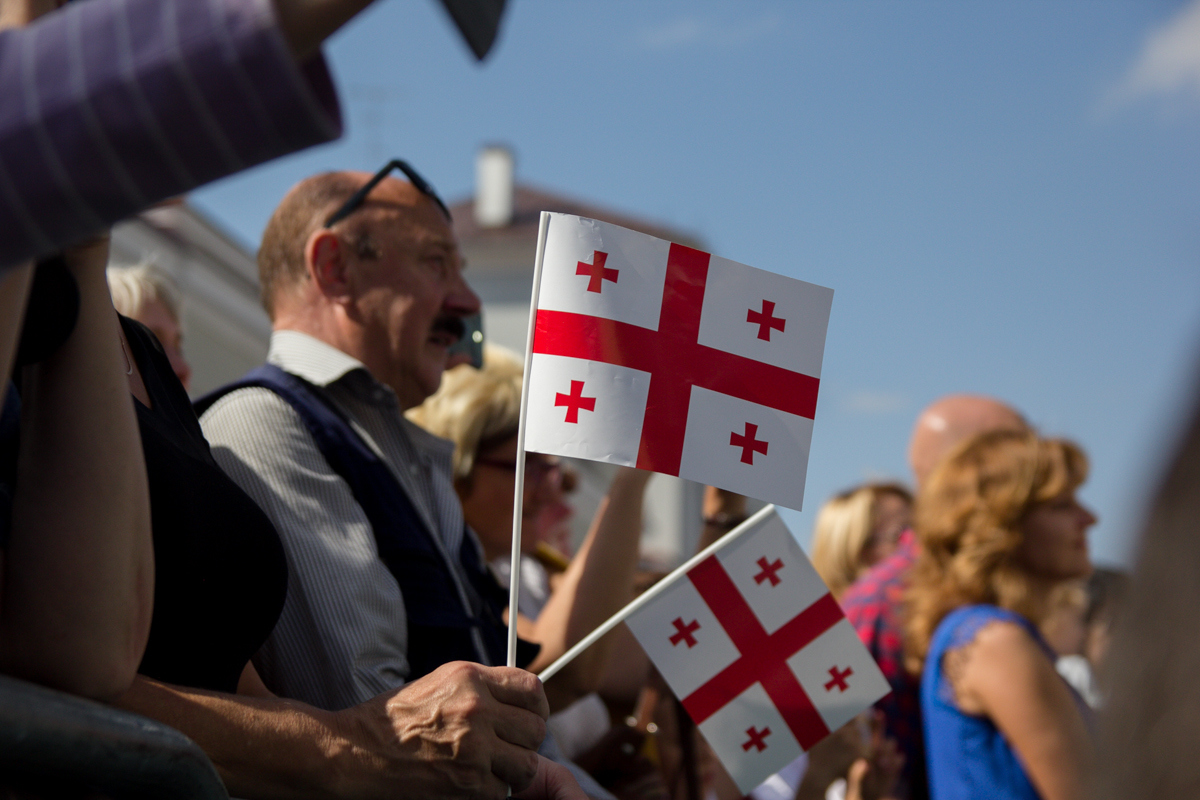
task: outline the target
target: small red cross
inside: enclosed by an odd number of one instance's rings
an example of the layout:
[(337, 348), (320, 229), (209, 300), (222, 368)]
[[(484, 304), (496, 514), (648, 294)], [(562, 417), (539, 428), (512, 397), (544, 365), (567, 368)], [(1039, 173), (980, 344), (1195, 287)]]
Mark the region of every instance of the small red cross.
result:
[(590, 278), (587, 291), (598, 293), (602, 293), (602, 280), (608, 280), (614, 283), (618, 282), (619, 274), (619, 269), (604, 267), (607, 257), (607, 253), (594, 250), (593, 263), (589, 264), (581, 261), (577, 262), (576, 275), (585, 275)]
[(833, 677), (830, 681), (824, 684), (825, 691), (830, 691), (835, 687), (844, 693), (848, 687), (846, 679), (853, 674), (852, 668), (848, 667), (843, 671), (838, 670), (836, 666), (829, 668), (829, 674)]
[(783, 566), (782, 560), (777, 559), (773, 562), (768, 562), (766, 557), (760, 557), (756, 563), (763, 571), (753, 577), (757, 585), (760, 584), (765, 580), (769, 580), (772, 586), (776, 586), (780, 584), (781, 580), (776, 574)]
[(746, 322), (759, 325), (759, 330), (757, 336), (760, 340), (770, 341), (771, 330), (775, 329), (781, 332), (785, 330), (785, 319), (774, 317), (773, 313), (776, 303), (763, 299), (762, 304), (762, 311), (748, 310)]
[(759, 732), (753, 725), (744, 732), (750, 738), (742, 746), (743, 751), (749, 751), (751, 747), (755, 747), (759, 753), (768, 748), (764, 740), (771, 732), (770, 727), (766, 727)]
[(696, 619), (685, 625), (681, 617), (677, 617), (672, 623), (678, 631), (670, 636), (670, 641), (673, 646), (677, 645), (682, 641), (686, 643), (689, 649), (697, 644), (697, 640), (692, 634), (701, 627)]
[(556, 393), (555, 406), (566, 406), (568, 410), (565, 417), (565, 423), (578, 423), (578, 416), (579, 410), (594, 411), (596, 402), (596, 397), (583, 397), (582, 392), (584, 381), (571, 380), (570, 394)]
[(730, 441), (731, 446), (742, 448), (741, 463), (753, 464), (753, 453), (758, 452), (765, 455), (768, 451), (768, 445), (766, 441), (756, 439), (758, 425), (746, 422), (744, 435), (731, 432)]

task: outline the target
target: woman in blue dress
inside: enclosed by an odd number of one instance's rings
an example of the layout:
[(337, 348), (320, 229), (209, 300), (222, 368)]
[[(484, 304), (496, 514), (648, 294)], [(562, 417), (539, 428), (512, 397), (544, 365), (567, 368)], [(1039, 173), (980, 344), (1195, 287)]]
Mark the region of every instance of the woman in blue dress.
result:
[(1085, 796), (1092, 751), (1082, 702), (1054, 670), (1054, 655), (1037, 630), (1054, 587), (1087, 575), (1091, 570), (1086, 535), (1095, 518), (1074, 495), (1087, 476), (1087, 457), (1070, 441), (1042, 439), (1029, 432), (995, 431), (980, 435), (951, 453), (930, 476), (917, 500), (914, 523), (922, 548), (911, 578), (907, 624), (908, 668), (922, 674), (922, 702), (931, 793), (934, 800), (969, 798), (1072, 800)]

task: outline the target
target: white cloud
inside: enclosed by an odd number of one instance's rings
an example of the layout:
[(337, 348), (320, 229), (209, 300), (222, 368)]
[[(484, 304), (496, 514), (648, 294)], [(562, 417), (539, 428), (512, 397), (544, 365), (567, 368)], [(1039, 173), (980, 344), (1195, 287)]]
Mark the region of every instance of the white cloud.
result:
[(1105, 110), (1110, 111), (1145, 97), (1190, 95), (1193, 99), (1200, 100), (1200, 0), (1192, 0), (1177, 13), (1171, 20), (1148, 36), (1137, 59), (1121, 80), (1108, 94), (1103, 103)]
[(644, 27), (635, 33), (635, 41), (647, 50), (671, 50), (694, 46), (712, 46), (726, 48), (736, 48), (750, 44), (771, 34), (780, 26), (782, 19), (778, 13), (767, 13), (752, 18), (730, 22), (724, 22), (692, 16), (679, 18), (654, 27)]
[(848, 412), (872, 416), (880, 416), (893, 414), (905, 410), (909, 404), (909, 399), (904, 394), (874, 391), (858, 391), (850, 394), (844, 402), (844, 409)]

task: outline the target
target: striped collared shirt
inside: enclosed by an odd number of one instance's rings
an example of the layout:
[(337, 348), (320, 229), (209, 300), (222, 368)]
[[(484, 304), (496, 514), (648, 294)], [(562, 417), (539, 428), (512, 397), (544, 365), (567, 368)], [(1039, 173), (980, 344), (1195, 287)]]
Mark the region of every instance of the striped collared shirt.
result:
[[(267, 513), (280, 533), (289, 561), (289, 593), (277, 627), (254, 660), (268, 687), (280, 694), (329, 709), (346, 708), (403, 684), (409, 672), (404, 600), (394, 578), (379, 559), (370, 523), (347, 485), (327, 464), (294, 409), (267, 388), (241, 388), (220, 399), (202, 416), (202, 426), (219, 464)], [(452, 443), (429, 434), (404, 418), (393, 390), (375, 380), (360, 362), (334, 347), (300, 332), (283, 330), (273, 333), (268, 361), (318, 387), (344, 413), (364, 442), (383, 459), (440, 545), (459, 580), (459, 596), (468, 606), (466, 582), (459, 572), (457, 555), (465, 531), (462, 508), (452, 483)], [(480, 662), (487, 663), (486, 653), (479, 644)]]

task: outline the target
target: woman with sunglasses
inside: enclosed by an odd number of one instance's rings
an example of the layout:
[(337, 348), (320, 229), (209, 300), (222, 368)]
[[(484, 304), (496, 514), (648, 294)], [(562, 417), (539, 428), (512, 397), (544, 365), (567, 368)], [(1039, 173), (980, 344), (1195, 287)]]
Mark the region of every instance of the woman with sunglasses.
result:
[[(408, 415), (432, 433), (454, 441), (455, 483), (468, 525), (477, 533), (487, 560), (507, 568), (511, 547), (515, 474), (520, 463), (517, 445), (523, 367), (514, 355), (500, 348), (488, 346), (481, 371), (464, 364), (447, 372), (437, 393)], [(633, 469), (619, 469), (579, 551), (542, 603), (536, 591), (524, 593), (518, 625), (519, 636), (542, 645), (540, 653), (528, 669), (536, 674), (633, 598), (633, 580), (638, 558), (643, 495), (651, 473)], [(565, 498), (563, 467), (553, 458), (529, 452), (524, 457), (525, 480), (522, 513), (522, 549), (532, 555), (539, 542), (551, 537), (572, 512)], [(558, 710), (596, 688), (608, 659), (605, 639), (571, 662), (546, 688), (552, 710)]]

